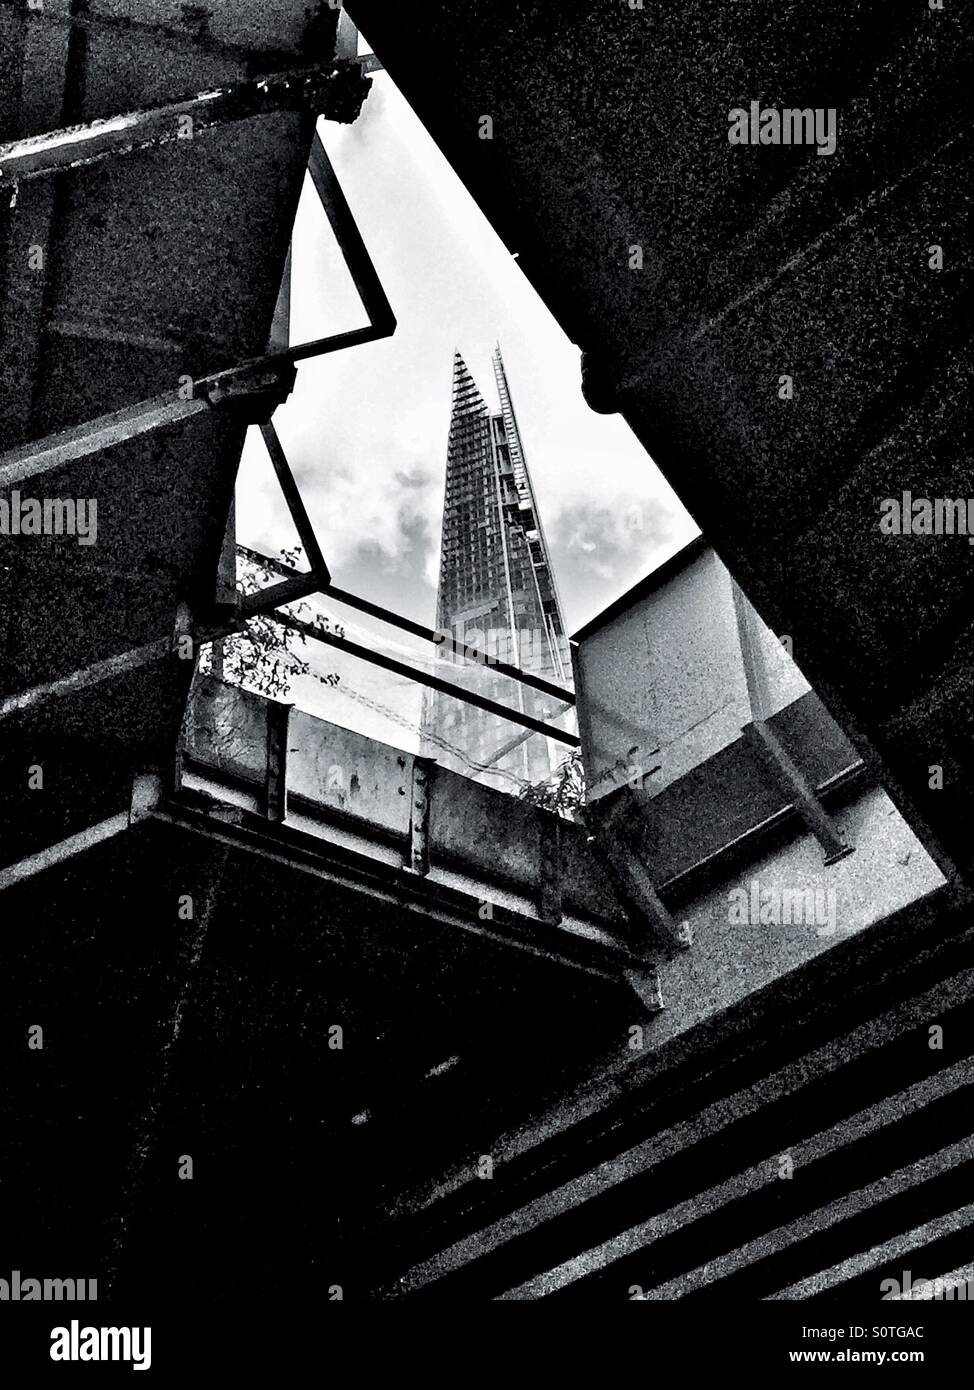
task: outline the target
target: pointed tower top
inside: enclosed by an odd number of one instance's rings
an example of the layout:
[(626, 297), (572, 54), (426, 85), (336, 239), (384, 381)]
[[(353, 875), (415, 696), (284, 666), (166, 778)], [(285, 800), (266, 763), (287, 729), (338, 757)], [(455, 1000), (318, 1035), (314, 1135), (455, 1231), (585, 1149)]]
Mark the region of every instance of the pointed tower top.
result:
[(454, 414), (458, 411), (465, 413), (471, 410), (486, 410), (486, 404), (460, 352), (456, 349), (453, 364), (453, 386)]

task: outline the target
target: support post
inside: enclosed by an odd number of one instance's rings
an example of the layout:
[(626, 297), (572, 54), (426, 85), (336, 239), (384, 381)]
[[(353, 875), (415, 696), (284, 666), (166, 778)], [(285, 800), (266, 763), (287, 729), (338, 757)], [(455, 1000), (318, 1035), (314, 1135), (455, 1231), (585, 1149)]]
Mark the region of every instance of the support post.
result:
[(273, 823), (283, 823), (287, 815), (287, 764), (289, 721), (292, 705), (274, 701), (267, 704), (266, 761), (263, 812), (266, 818)]
[(622, 788), (618, 793), (606, 797), (585, 809), (583, 819), (590, 833), (590, 841), (609, 871), (619, 898), (633, 922), (644, 926), (650, 944), (655, 944), (669, 954), (689, 948), (693, 941), (688, 924), (678, 926), (657, 892), (654, 880), (644, 861), (643, 853), (634, 845), (631, 827), (639, 823), (640, 811), (630, 788)]
[(430, 866), (429, 847), (430, 781), (434, 764), (432, 759), (416, 756), (413, 761), (411, 785), (409, 845), (409, 868), (413, 873), (423, 876), (428, 875)]
[(805, 775), (792, 760), (771, 727), (762, 720), (755, 720), (742, 728), (742, 735), (754, 750), (768, 773), (775, 781), (787, 798), (792, 801), (807, 827), (816, 837), (824, 852), (826, 866), (834, 863), (852, 853), (854, 848), (843, 841), (837, 827), (822, 805)]

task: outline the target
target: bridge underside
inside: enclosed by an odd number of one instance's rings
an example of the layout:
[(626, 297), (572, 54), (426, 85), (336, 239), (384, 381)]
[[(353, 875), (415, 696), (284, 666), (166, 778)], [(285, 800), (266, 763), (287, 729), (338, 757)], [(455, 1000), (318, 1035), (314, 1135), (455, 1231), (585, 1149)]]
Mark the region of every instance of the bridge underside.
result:
[[(958, 233), (968, 194), (957, 131), (969, 118), (969, 42), (958, 11), (831, 0), (813, 11), (712, 0), (643, 9), (546, 3), (392, 6), (360, 0), (351, 8), (383, 61), (583, 355), (584, 388), (595, 407), (622, 412), (739, 580), (932, 850), (962, 880), (817, 958), (633, 1063), (630, 1029), (648, 1022), (620, 953), (578, 937), (560, 952), (524, 950), (526, 924), (484, 919), (434, 884), (371, 865), (189, 797), (132, 798), (146, 769), (166, 779), (193, 667), (168, 653), (180, 605), (202, 624), (216, 619), (216, 570), (248, 409), (201, 394), (184, 418), (177, 388), (265, 352), (313, 130), (311, 109), (242, 116), (221, 132), (26, 182), (0, 215), (7, 269), (2, 436), (4, 484), (101, 501), (100, 544), (51, 553), (21, 538), (2, 637), (4, 866), (29, 865), (5, 878), (3, 1011), (10, 1078), (3, 1149), (4, 1238), (11, 1266), (204, 1299), (279, 1289), (282, 1268), (310, 1294), (341, 1284), (349, 1297), (608, 1296), (804, 1293), (877, 1288), (885, 1261), (937, 1275), (970, 1257), (970, 913), (974, 645), (969, 550), (961, 538), (879, 536), (878, 501), (889, 495), (962, 496), (969, 467), (961, 411), (971, 284)], [(1, 5), (4, 137), (20, 138), (333, 57), (334, 14), (213, 0), (213, 31), (189, 33), (183, 7), (160, 3), (154, 37), (94, 11), (65, 20)], [(773, 98), (840, 111), (836, 154), (728, 146), (727, 108)], [(80, 452), (65, 436), (99, 416), (166, 398), (151, 431)], [(75, 689), (71, 677), (143, 645), (161, 644), (142, 665)], [(944, 244), (944, 271), (927, 268), (930, 244)], [(793, 376), (794, 400), (777, 398), (780, 375)], [(43, 768), (45, 792), (29, 790), (30, 768)], [(628, 269), (633, 244), (643, 247), (644, 272)]]

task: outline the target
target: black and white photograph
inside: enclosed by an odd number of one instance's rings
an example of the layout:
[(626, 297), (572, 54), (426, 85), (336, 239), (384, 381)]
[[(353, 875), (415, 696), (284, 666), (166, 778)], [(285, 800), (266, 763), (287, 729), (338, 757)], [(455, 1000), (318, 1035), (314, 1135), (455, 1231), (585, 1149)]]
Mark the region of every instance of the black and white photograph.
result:
[[(349, 1333), (359, 1374), (385, 1350), (406, 1371), (468, 1379), (453, 1310), (544, 1300), (590, 1342), (610, 1309), (650, 1375), (741, 1371), (788, 1379), (802, 1362), (962, 1373), (974, 1279), (974, 470), (971, 453), (974, 35), (965, 0), (0, 0), (0, 1378), (12, 1387), (145, 1373), (163, 1384), (242, 1384), (272, 1352), (274, 1387), (328, 1383)], [(427, 1324), (437, 1330), (422, 1356), (383, 1343)]]

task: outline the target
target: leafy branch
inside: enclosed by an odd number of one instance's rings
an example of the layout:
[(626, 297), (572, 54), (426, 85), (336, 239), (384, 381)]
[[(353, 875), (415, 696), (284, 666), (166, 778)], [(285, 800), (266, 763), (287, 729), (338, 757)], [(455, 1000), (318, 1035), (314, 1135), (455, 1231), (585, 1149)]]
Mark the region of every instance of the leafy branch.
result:
[(521, 799), (531, 805), (551, 811), (569, 820), (576, 820), (578, 811), (584, 802), (585, 782), (580, 750), (575, 749), (558, 766), (548, 779), (523, 788), (519, 795)]
[[(295, 679), (307, 676), (329, 687), (338, 686), (341, 678), (337, 673), (317, 671), (301, 653), (308, 643), (308, 635), (283, 625), (271, 614), (257, 614), (247, 620), (244, 630), (216, 642), (205, 657), (205, 669), (228, 683), (246, 688), (269, 698), (285, 697)], [(247, 557), (239, 582), (240, 591), (245, 595), (258, 593), (280, 577), (269, 567)], [(289, 606), (291, 612), (317, 631), (345, 636), (345, 628), (312, 609), (307, 602)], [(301, 547), (280, 550), (281, 561), (290, 569), (296, 568), (301, 558)]]

